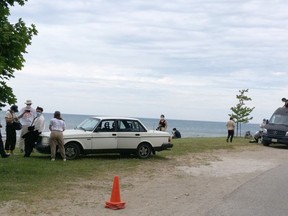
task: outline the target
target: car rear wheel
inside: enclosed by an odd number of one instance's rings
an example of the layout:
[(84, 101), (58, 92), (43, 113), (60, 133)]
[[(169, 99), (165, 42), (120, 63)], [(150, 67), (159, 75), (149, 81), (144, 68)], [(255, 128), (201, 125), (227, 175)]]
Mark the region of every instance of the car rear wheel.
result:
[(65, 145), (65, 150), (66, 158), (69, 160), (77, 159), (80, 155), (80, 149), (78, 145), (76, 144), (78, 143), (69, 143)]
[(145, 159), (150, 157), (152, 150), (151, 145), (150, 145), (147, 143), (143, 143), (139, 145), (137, 149), (137, 156), (142, 159)]

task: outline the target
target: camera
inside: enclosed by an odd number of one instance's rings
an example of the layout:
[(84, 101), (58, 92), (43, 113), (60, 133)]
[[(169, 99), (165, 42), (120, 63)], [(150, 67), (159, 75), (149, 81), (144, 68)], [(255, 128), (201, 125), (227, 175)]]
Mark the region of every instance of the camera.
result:
[(28, 129), (28, 131), (34, 131), (35, 127), (36, 126), (29, 126)]

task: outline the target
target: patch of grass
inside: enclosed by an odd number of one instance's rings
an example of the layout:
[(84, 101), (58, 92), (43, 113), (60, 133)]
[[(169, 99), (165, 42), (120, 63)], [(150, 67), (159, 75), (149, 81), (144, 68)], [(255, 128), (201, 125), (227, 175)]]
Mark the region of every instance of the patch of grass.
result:
[(152, 156), (150, 159), (144, 160), (139, 159), (134, 156), (121, 157), (115, 154), (107, 155), (100, 155), (83, 157), (77, 160), (64, 162), (60, 159), (53, 162), (50, 161), (48, 156), (33, 152), (30, 158), (25, 158), (19, 153), (6, 159), (0, 159), (0, 190), (1, 192), (0, 201), (19, 200), (28, 202), (39, 196), (47, 198), (53, 198), (54, 193), (60, 188), (61, 189), (83, 179), (88, 180), (92, 179), (102, 181), (108, 180), (111, 181), (115, 175), (130, 175), (142, 166), (149, 165), (154, 162), (161, 163), (171, 159), (175, 156), (179, 156), (191, 153), (210, 151), (220, 149), (233, 149), (239, 146), (249, 145), (248, 140), (241, 138), (235, 138), (233, 143), (227, 143), (225, 138), (184, 138), (173, 140), (174, 148), (170, 151), (164, 151)]
[(239, 137), (234, 138), (232, 143), (227, 143), (225, 137), (219, 137), (215, 138), (211, 137), (200, 137), (198, 138), (191, 138), (173, 139), (172, 142), (174, 145), (172, 150), (170, 151), (165, 152), (161, 153), (161, 155), (178, 156), (187, 154), (192, 153), (199, 153), (204, 152), (221, 149), (231, 149), (231, 150), (241, 146), (247, 146), (252, 144), (249, 144), (249, 140)]

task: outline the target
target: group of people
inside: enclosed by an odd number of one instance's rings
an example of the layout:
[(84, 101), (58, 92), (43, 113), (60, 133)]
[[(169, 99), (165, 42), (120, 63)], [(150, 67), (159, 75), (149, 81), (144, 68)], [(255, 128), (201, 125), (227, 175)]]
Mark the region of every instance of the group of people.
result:
[[(20, 152), (24, 154), (24, 157), (30, 157), (31, 154), (35, 145), (38, 141), (39, 136), (45, 129), (45, 119), (43, 115), (43, 108), (39, 106), (35, 109), (32, 106), (32, 100), (26, 100), (26, 106), (22, 108), (19, 112), (17, 105), (12, 105), (7, 111), (5, 116), (6, 128), (6, 135), (5, 148), (2, 139), (1, 130), (0, 133), (0, 153), (2, 158), (6, 158), (14, 154), (16, 144), (17, 136), (15, 124), (20, 122), (22, 127), (21, 128), (19, 140), (19, 146)], [(49, 130), (51, 131), (50, 138), (51, 157), (51, 161), (55, 161), (56, 149), (57, 144), (61, 155), (64, 161), (66, 161), (65, 151), (64, 147), (63, 132), (66, 128), (65, 121), (61, 118), (61, 114), (59, 111), (55, 111), (54, 116), (50, 121), (49, 126)], [(20, 115), (17, 115), (18, 111)], [(0, 123), (0, 129), (2, 126)]]
[[(168, 126), (167, 121), (165, 118), (166, 117), (162, 114), (160, 117), (160, 118), (157, 129), (156, 130), (162, 131), (166, 131)], [(172, 133), (172, 137), (173, 139), (180, 138), (181, 138), (181, 133), (175, 128), (173, 128)]]

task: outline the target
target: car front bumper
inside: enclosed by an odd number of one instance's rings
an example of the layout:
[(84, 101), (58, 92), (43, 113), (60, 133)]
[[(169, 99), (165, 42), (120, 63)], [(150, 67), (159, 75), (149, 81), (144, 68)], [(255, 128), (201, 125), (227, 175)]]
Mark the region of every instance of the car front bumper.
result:
[(288, 137), (284, 136), (283, 138), (283, 136), (279, 137), (270, 137), (266, 135), (263, 135), (262, 137), (262, 141), (263, 141), (267, 143), (277, 143), (281, 144), (288, 145)]

